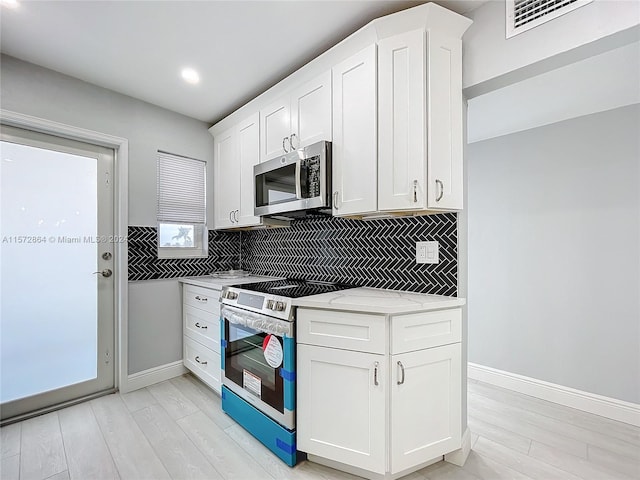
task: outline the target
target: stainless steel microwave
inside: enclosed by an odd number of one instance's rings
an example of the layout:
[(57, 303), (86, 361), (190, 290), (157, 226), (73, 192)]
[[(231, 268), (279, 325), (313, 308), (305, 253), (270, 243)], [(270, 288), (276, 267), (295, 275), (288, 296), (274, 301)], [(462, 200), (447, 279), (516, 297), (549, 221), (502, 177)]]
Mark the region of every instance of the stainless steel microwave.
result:
[(331, 210), (331, 142), (322, 141), (294, 151), (254, 166), (255, 203), (254, 208), (254, 215), (261, 216), (301, 217), (310, 210)]

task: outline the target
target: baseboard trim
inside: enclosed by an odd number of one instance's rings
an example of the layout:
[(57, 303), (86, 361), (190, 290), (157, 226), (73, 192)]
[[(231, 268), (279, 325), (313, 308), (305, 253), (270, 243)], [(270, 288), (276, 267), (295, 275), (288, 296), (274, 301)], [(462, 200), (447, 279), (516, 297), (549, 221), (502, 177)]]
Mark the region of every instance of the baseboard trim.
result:
[(575, 389), (525, 376), (508, 372), (469, 362), (468, 367), (468, 378), (491, 384), (541, 399), (636, 426), (640, 426), (640, 405)]
[(173, 362), (136, 373), (128, 375), (127, 380), (127, 391), (133, 391), (182, 375), (188, 371), (184, 366), (182, 360)]
[(459, 449), (444, 455), (444, 461), (462, 467), (465, 463), (470, 453), (471, 449), (471, 434), (468, 426), (462, 436), (461, 443), (461, 448)]

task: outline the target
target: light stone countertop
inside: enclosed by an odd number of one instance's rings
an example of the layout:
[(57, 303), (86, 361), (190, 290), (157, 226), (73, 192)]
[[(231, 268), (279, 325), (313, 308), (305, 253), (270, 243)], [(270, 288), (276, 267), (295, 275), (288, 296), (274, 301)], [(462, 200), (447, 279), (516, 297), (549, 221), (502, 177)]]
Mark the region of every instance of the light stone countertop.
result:
[(178, 279), (180, 282), (192, 285), (208, 288), (212, 288), (216, 290), (221, 290), (224, 286), (250, 283), (274, 280), (278, 279), (280, 277), (256, 276), (252, 275), (243, 277), (233, 278), (218, 278), (205, 275), (206, 276), (184, 277)]
[(363, 287), (293, 299), (293, 305), (299, 307), (306, 307), (357, 312), (389, 314), (410, 313), (462, 306), (467, 302), (464, 298), (425, 294)]

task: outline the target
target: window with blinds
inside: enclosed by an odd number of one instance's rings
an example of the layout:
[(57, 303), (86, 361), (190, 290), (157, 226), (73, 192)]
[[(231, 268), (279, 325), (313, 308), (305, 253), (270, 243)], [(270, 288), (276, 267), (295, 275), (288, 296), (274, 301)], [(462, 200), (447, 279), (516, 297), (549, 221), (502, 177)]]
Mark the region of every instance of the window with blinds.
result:
[(157, 170), (157, 209), (158, 231), (158, 258), (180, 258), (207, 257), (206, 203), (206, 162), (165, 152), (158, 151)]

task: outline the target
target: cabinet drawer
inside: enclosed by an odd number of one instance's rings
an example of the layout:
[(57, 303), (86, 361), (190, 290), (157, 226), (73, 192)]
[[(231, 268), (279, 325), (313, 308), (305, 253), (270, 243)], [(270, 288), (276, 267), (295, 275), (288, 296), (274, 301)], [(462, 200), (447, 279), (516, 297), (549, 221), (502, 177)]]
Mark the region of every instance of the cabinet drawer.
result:
[(218, 353), (220, 352), (220, 329), (219, 316), (213, 313), (208, 312), (185, 304), (183, 307), (183, 324), (184, 334)]
[(220, 354), (185, 336), (184, 339), (183, 364), (204, 382), (219, 393), (221, 390), (221, 369)]
[(379, 315), (298, 308), (297, 313), (297, 339), (298, 343), (372, 353), (385, 353), (385, 341), (386, 337), (385, 328), (385, 315)]
[(461, 341), (461, 309), (452, 309), (393, 316), (391, 320), (391, 353), (395, 354), (419, 350), (436, 346), (454, 343)]
[(220, 312), (219, 299), (221, 291), (189, 285), (185, 285), (183, 291), (183, 303), (213, 313), (218, 316)]

